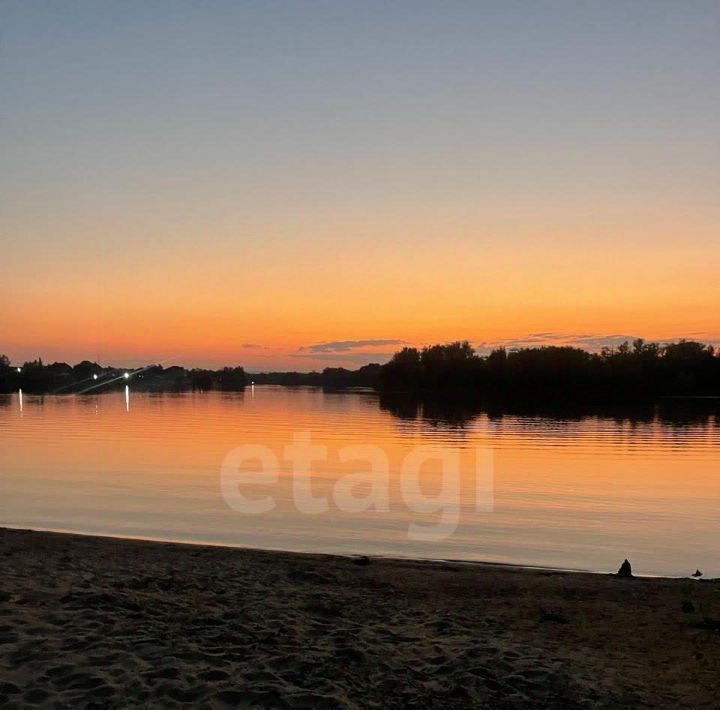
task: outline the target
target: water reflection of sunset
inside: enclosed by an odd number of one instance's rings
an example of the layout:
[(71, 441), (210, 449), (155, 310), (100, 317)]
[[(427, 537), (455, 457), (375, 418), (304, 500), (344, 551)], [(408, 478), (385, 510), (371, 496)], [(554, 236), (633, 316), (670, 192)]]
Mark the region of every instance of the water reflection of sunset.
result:
[[(716, 474), (720, 455), (717, 418), (713, 415), (689, 426), (674, 426), (657, 421), (623, 422), (594, 417), (571, 421), (509, 416), (493, 420), (482, 414), (460, 426), (417, 418), (399, 418), (379, 408), (372, 394), (327, 394), (314, 390), (256, 387), (254, 393), (131, 395), (128, 412), (123, 394), (74, 397), (26, 397), (22, 415), (15, 396), (3, 398), (0, 419), (4, 434), (0, 483), (6, 524), (167, 539), (200, 540), (226, 544), (340, 552), (358, 548), (375, 553), (506, 561), (604, 570), (632, 551), (638, 569), (650, 573), (683, 574), (688, 564), (702, 564), (710, 573), (718, 497)], [(429, 446), (461, 451), (462, 473), (459, 483), (460, 525), (451, 537), (430, 547), (406, 539), (408, 521), (432, 523), (437, 516), (410, 511), (400, 489), (399, 472), (404, 458), (415, 446)], [(220, 466), (229, 449), (242, 444), (258, 444), (273, 450), (281, 463), (278, 484), (251, 486), (246, 495), (274, 497), (276, 509), (258, 518), (232, 513), (220, 496)], [(346, 473), (368, 469), (362, 461), (341, 463), (338, 451), (356, 444), (379, 446), (390, 462), (389, 511), (347, 514), (333, 503), (333, 488)], [(296, 432), (310, 432), (314, 443), (327, 447), (329, 458), (312, 463), (312, 492), (329, 500), (328, 512), (313, 516), (299, 514), (294, 504), (290, 463), (283, 454)], [(475, 512), (474, 450), (478, 447), (494, 450), (494, 513)], [(433, 496), (441, 489), (442, 479), (438, 461), (428, 461), (419, 477), (423, 495)]]

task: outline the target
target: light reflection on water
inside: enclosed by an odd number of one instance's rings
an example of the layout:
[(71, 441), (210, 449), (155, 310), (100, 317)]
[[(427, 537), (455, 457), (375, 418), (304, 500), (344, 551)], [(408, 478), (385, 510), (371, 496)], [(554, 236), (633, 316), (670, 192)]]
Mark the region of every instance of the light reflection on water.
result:
[[(708, 575), (720, 576), (718, 548), (720, 424), (714, 414), (674, 421), (651, 416), (638, 419), (587, 417), (576, 419), (467, 413), (456, 416), (410, 405), (381, 406), (373, 393), (327, 393), (317, 390), (256, 386), (243, 393), (142, 394), (131, 392), (78, 396), (31, 396), (0, 396), (0, 521), (2, 525), (309, 551), (379, 554), (494, 561), (613, 571), (627, 555), (640, 573), (683, 575), (700, 568)], [(329, 512), (302, 516), (294, 507), (288, 467), (282, 465), (280, 480), (274, 487), (262, 486), (248, 495), (274, 495), (276, 509), (256, 518), (230, 511), (220, 494), (220, 465), (229, 449), (247, 443), (268, 446), (281, 459), (295, 432), (310, 431), (314, 443), (328, 447), (329, 459), (312, 466), (315, 494), (329, 496)], [(404, 503), (397, 480), (401, 460), (414, 446), (458, 447), (463, 453), (461, 525), (450, 538), (429, 544), (407, 539), (408, 522), (434, 521), (434, 515), (413, 513)], [(379, 444), (391, 461), (390, 512), (343, 513), (333, 505), (331, 491), (338, 478), (354, 470), (352, 464), (339, 462), (338, 449), (353, 444)], [(495, 500), (493, 513), (478, 513), (467, 502), (474, 484), (472, 455), (477, 446), (495, 450)], [(422, 481), (428, 492), (438, 489), (438, 471), (429, 464)]]

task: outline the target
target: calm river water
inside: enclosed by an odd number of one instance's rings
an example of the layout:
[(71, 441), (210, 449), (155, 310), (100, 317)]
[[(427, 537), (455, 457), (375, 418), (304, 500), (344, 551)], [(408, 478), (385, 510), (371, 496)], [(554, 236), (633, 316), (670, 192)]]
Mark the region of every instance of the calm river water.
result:
[[(698, 567), (708, 575), (720, 576), (720, 420), (715, 413), (680, 422), (654, 417), (639, 420), (591, 416), (573, 419), (483, 414), (454, 418), (412, 408), (388, 411), (373, 393), (327, 393), (314, 389), (289, 389), (265, 386), (234, 393), (139, 394), (133, 392), (84, 396), (0, 396), (0, 525), (275, 549), (493, 561), (613, 572), (627, 556), (640, 574), (687, 575)], [(228, 453), (239, 446), (253, 446), (278, 469), (261, 471), (260, 459), (229, 460), (242, 479), (225, 476), (225, 488), (270, 509), (259, 515), (231, 508), (223, 493), (221, 467)], [(295, 436), (307, 436), (317, 448), (309, 465), (309, 485), (302, 489), (301, 471), (290, 457)], [(372, 472), (367, 452), (388, 469)], [(443, 461), (459, 462), (458, 472), (443, 468)], [(305, 495), (318, 512), (309, 512)]]

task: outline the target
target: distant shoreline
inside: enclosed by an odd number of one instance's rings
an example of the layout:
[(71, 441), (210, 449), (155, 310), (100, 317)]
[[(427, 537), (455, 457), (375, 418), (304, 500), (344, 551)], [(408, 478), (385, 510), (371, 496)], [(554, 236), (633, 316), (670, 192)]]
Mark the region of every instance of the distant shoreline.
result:
[(682, 341), (662, 344), (638, 339), (598, 352), (567, 346), (543, 346), (515, 349), (498, 348), (486, 355), (481, 354), (467, 341), (458, 341), (421, 348), (405, 347), (384, 364), (372, 363), (353, 370), (340, 367), (326, 367), (320, 372), (260, 372), (249, 376), (242, 366), (224, 367), (216, 370), (154, 364), (132, 369), (105, 367), (87, 360), (73, 366), (63, 362), (45, 364), (41, 359), (14, 366), (7, 356), (0, 355), (0, 392), (55, 393), (66, 392), (85, 393), (121, 389), (130, 385), (138, 391), (240, 391), (254, 384), (302, 385), (321, 386), (329, 390), (368, 386), (386, 396), (411, 396), (419, 399), (522, 400), (541, 404), (559, 402), (577, 405), (589, 402), (617, 403), (650, 402), (668, 396), (720, 396), (720, 354), (713, 345), (697, 341)]

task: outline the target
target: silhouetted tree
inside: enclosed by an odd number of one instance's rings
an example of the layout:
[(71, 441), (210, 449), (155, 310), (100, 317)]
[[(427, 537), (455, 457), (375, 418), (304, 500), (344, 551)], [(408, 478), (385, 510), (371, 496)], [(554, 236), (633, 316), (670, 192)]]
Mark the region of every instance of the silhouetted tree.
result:
[(229, 391), (235, 391), (243, 389), (246, 385), (246, 378), (244, 370), (242, 367), (226, 367), (218, 372), (218, 383), (219, 389)]
[(90, 380), (95, 375), (99, 375), (102, 373), (103, 369), (99, 364), (85, 360), (72, 367), (73, 375), (76, 381)]

